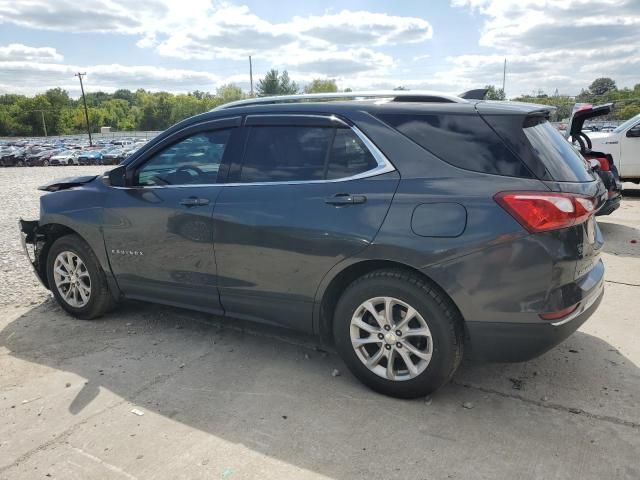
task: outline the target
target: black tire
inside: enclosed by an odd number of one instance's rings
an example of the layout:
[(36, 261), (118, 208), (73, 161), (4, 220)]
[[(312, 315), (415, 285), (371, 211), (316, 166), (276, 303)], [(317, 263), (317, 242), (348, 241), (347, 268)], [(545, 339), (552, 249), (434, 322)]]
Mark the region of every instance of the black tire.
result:
[(42, 164), (42, 166), (47, 167), (49, 166), (49, 162), (48, 160), (44, 160)]
[[(101, 267), (97, 258), (87, 243), (79, 235), (71, 234), (59, 238), (52, 244), (47, 257), (47, 277), (50, 288), (54, 296), (62, 308), (72, 315), (78, 318), (88, 320), (97, 318), (114, 308), (115, 303), (109, 289), (105, 274)], [(77, 255), (86, 266), (90, 279), (91, 290), (88, 303), (80, 308), (70, 305), (63, 297), (56, 285), (54, 275), (54, 263), (57, 256), (63, 251), (68, 251)]]
[[(390, 396), (402, 398), (413, 398), (427, 395), (435, 391), (450, 380), (461, 362), (463, 355), (463, 321), (459, 312), (448, 296), (426, 279), (414, 273), (401, 270), (379, 270), (370, 273), (353, 282), (344, 292), (339, 300), (334, 314), (333, 331), (336, 348), (349, 369), (362, 382), (374, 390)], [(391, 380), (383, 378), (372, 371), (361, 361), (351, 343), (350, 330), (351, 318), (363, 302), (374, 297), (393, 297), (413, 307), (423, 318), (431, 333), (432, 357), (424, 370), (413, 378), (402, 380)]]

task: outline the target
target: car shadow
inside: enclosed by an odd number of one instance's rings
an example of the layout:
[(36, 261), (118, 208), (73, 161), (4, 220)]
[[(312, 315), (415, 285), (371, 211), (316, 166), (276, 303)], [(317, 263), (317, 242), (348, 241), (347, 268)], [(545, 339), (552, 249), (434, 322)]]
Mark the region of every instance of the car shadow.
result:
[[(319, 346), (314, 338), (267, 327), (166, 307), (129, 302), (115, 312), (95, 321), (78, 321), (65, 314), (51, 299), (11, 321), (0, 333), (0, 347), (11, 357), (59, 371), (71, 372), (87, 380), (67, 408), (72, 415), (81, 415), (105, 389), (131, 403), (175, 421), (282, 461), (335, 478), (352, 477), (350, 458), (372, 455), (370, 478), (404, 478), (400, 469), (425, 457), (459, 449), (460, 454), (495, 436), (499, 421), (513, 422), (514, 431), (502, 431), (499, 444), (520, 443), (519, 429), (535, 429), (535, 423), (556, 422), (534, 414), (523, 417), (523, 407), (511, 408), (509, 402), (523, 402), (534, 408), (550, 408), (550, 414), (581, 414), (623, 425), (640, 425), (637, 401), (640, 396), (640, 369), (604, 340), (579, 331), (561, 346), (531, 362), (509, 365), (485, 365), (465, 362), (452, 382), (427, 400), (401, 401), (370, 392), (349, 374), (336, 354)], [(428, 478), (443, 478), (456, 467), (441, 465)], [(461, 405), (470, 399), (477, 405), (477, 414), (466, 414)], [(14, 384), (20, 383), (20, 372), (15, 372)], [(404, 445), (404, 431), (413, 441)], [(548, 429), (540, 438), (540, 445), (550, 433)]]
[(610, 254), (623, 257), (640, 257), (640, 228), (612, 222), (605, 220), (598, 220), (598, 224), (603, 235), (605, 242), (603, 247), (603, 251)]

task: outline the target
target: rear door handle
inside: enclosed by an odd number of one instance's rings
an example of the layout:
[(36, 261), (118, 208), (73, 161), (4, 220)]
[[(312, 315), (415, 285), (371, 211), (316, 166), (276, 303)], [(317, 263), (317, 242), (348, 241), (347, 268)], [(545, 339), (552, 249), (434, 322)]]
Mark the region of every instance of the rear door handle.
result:
[(325, 203), (332, 205), (339, 206), (349, 205), (356, 204), (361, 204), (366, 202), (366, 196), (362, 195), (353, 195), (345, 193), (341, 193), (325, 199)]
[(180, 204), (187, 207), (201, 206), (205, 206), (209, 204), (209, 199), (203, 198), (193, 197), (190, 197), (180, 200)]

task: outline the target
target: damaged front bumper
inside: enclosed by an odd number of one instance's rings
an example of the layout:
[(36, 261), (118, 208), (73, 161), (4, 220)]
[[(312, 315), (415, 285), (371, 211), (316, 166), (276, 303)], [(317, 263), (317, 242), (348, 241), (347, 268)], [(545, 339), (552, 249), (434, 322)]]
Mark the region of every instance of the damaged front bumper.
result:
[(20, 219), (18, 223), (20, 234), (22, 248), (36, 276), (42, 285), (46, 288), (48, 288), (46, 280), (43, 276), (44, 269), (41, 264), (40, 259), (40, 249), (43, 242), (43, 238), (39, 238), (38, 232), (39, 222), (34, 220), (35, 221)]

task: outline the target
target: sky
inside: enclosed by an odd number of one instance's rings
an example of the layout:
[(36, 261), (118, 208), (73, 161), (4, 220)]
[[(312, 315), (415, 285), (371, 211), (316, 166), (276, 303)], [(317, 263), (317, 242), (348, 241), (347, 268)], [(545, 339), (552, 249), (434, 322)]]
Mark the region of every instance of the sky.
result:
[(248, 55), (252, 55), (255, 81), (271, 68), (288, 71), (291, 78), (302, 85), (316, 78), (334, 78), (341, 89), (365, 90), (401, 87), (456, 93), (490, 84), (502, 86), (503, 62), (507, 59), (506, 93), (509, 98), (542, 90), (548, 93), (577, 94), (597, 77), (609, 76), (622, 88), (640, 83), (640, 0), (343, 0), (339, 2), (311, 0), (231, 1), (201, 0), (0, 0), (0, 93), (36, 94), (60, 86), (76, 98), (80, 92), (75, 72), (86, 72), (85, 90), (111, 92), (119, 88), (185, 92), (199, 90), (214, 92), (219, 86), (232, 82), (249, 91)]

